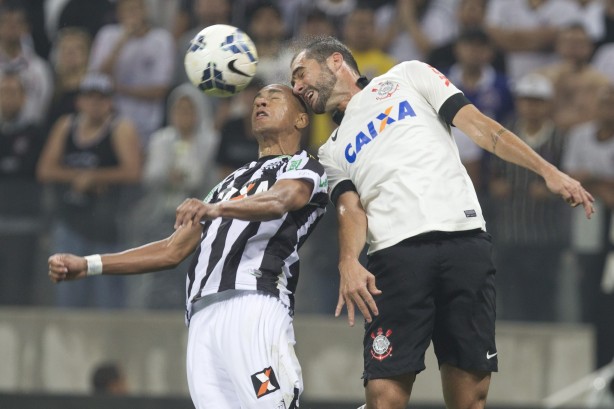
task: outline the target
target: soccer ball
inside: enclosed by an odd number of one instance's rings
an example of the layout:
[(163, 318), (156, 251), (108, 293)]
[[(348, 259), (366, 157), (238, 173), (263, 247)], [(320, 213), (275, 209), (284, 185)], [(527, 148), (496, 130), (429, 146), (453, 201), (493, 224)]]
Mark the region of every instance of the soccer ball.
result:
[(235, 27), (228, 25), (218, 24), (203, 28), (191, 41), (184, 60), (185, 69), (189, 80), (206, 94), (219, 97), (226, 97), (231, 96), (241, 91), (249, 84), (256, 72), (258, 60), (257, 52), (254, 44), (247, 34)]

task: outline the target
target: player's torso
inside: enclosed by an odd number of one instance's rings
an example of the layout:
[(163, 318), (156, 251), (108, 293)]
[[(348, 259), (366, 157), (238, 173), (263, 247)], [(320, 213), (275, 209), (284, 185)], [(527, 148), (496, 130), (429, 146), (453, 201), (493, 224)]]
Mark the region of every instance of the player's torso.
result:
[(403, 74), (402, 67), (397, 66), (384, 75), (374, 79), (359, 93), (354, 96), (348, 105), (342, 123), (327, 142), (324, 148), (341, 171), (350, 178), (356, 187), (369, 218), (369, 240), (373, 250), (422, 231), (463, 229), (467, 217), (481, 218), (481, 213), (473, 187), (459, 158), (458, 151), (448, 126), (425, 96), (416, 89), (415, 82), (409, 81)]
[[(311, 212), (317, 220), (323, 212), (316, 206), (308, 206), (295, 212), (286, 213), (282, 218), (265, 221), (249, 221), (227, 218), (218, 218), (204, 223), (201, 244), (195, 255), (188, 274), (188, 299), (193, 300), (211, 294), (229, 290), (260, 290), (280, 297), (285, 304), (292, 307), (292, 294), (298, 278), (298, 258), (297, 249), (303, 234), (313, 227), (304, 220)], [(278, 180), (280, 175), (299, 165), (298, 161), (302, 161), (301, 156), (286, 156), (264, 157), (243, 167), (227, 177), (204, 200), (210, 203), (238, 200), (269, 190)], [(303, 151), (303, 155), (307, 161), (307, 153)]]

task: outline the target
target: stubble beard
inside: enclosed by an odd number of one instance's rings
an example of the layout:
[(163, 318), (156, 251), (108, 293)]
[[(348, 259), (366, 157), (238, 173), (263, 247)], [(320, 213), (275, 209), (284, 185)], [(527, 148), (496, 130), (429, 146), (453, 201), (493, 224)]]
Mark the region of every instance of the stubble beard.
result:
[(315, 114), (321, 114), (326, 112), (326, 106), (332, 94), (333, 89), (336, 84), (337, 79), (333, 72), (324, 64), (322, 64), (322, 71), (315, 86), (318, 92), (318, 97), (314, 104), (312, 108)]

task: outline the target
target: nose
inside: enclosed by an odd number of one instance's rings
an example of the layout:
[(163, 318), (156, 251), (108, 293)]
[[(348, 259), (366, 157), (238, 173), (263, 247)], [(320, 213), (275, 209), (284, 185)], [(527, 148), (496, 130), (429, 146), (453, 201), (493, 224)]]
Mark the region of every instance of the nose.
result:
[(261, 97), (257, 97), (255, 101), (256, 108), (257, 107), (266, 107), (267, 105), (267, 101), (265, 98)]
[(305, 88), (304, 84), (302, 82), (298, 81), (295, 80), (294, 84), (293, 85), (293, 93), (296, 95), (300, 95), (303, 91)]

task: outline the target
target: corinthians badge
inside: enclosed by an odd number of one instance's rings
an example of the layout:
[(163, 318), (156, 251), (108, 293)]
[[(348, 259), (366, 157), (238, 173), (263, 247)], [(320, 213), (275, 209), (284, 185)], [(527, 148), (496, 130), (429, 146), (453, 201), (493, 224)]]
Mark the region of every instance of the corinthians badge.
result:
[(378, 87), (372, 88), (371, 92), (377, 93), (376, 100), (382, 100), (390, 97), (396, 92), (400, 85), (391, 81), (387, 80), (377, 84)]
[(386, 330), (385, 335), (382, 328), (378, 328), (377, 333), (372, 333), (371, 336), (373, 339), (371, 354), (377, 360), (381, 361), (389, 356), (392, 352), (392, 346), (390, 340), (387, 338), (392, 334), (392, 330)]

